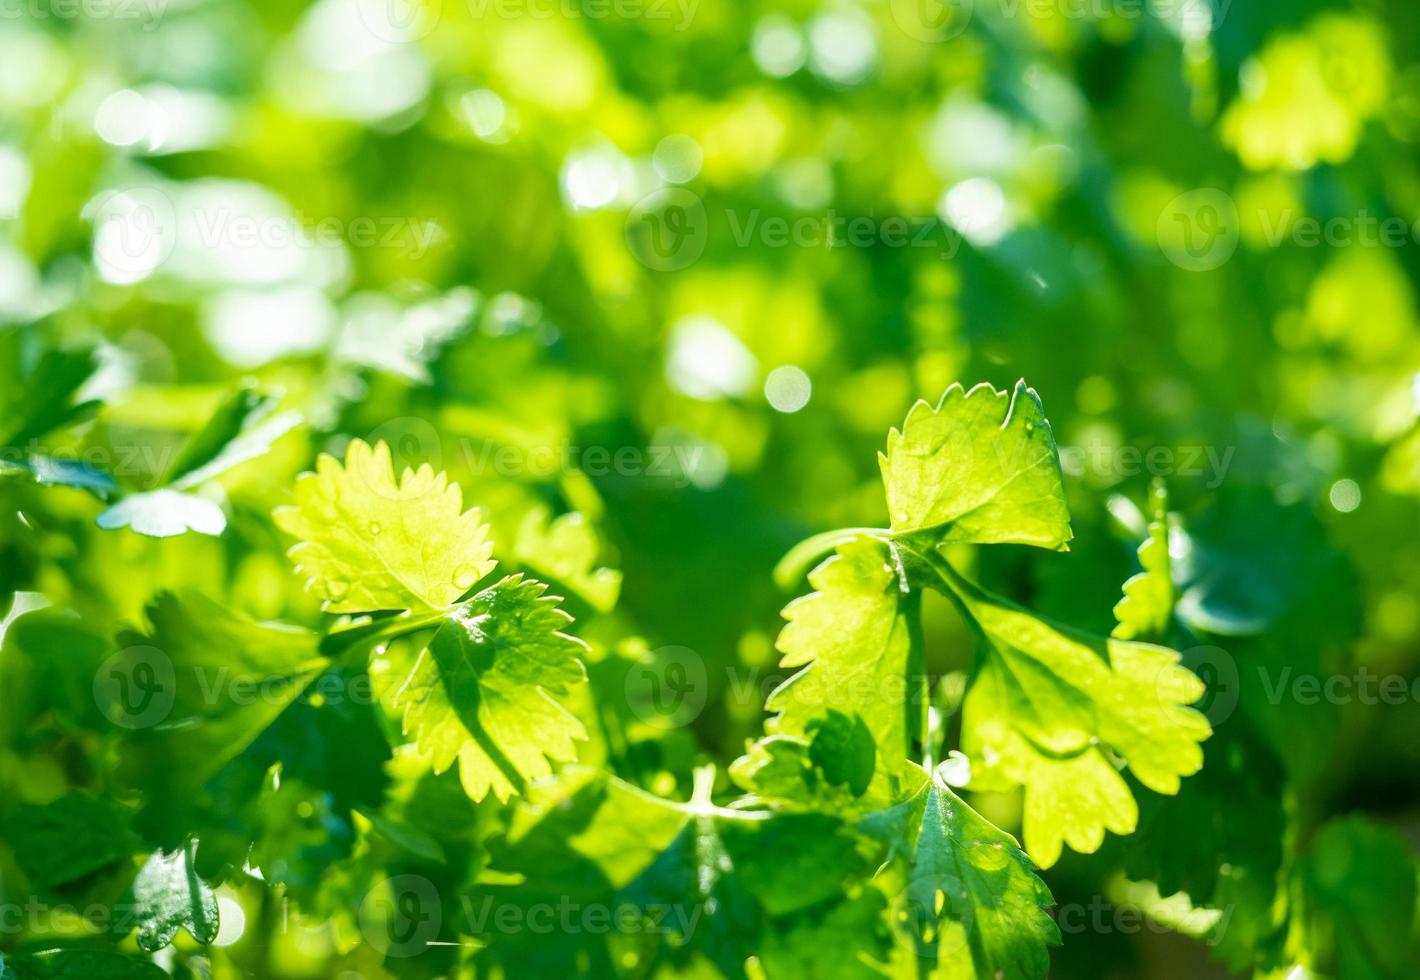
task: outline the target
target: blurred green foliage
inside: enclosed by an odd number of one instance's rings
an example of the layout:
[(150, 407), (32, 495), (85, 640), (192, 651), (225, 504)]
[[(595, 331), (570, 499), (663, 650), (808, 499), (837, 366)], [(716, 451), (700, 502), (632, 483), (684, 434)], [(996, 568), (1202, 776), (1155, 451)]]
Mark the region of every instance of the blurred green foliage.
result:
[[(320, 453), (386, 441), (399, 465), (444, 471), (488, 522), (501, 566), (550, 583), (575, 621), (591, 683), (568, 696), (588, 734), (577, 760), (669, 801), (729, 799), (728, 767), (762, 731), (786, 593), (771, 572), (796, 541), (833, 528), (889, 524), (875, 454), (912, 405), (960, 382), (1036, 388), (1058, 442), (1075, 539), (1069, 555), (957, 546), (952, 555), (982, 583), (1050, 617), (1104, 633), (1149, 532), (1151, 481), (1167, 483), (1173, 642), (1210, 688), (1204, 770), (1171, 798), (1138, 787), (1140, 830), (1046, 871), (1063, 937), (1054, 977), (1411, 977), (1416, 967), (1415, 851), (1420, 835), (1420, 171), (1420, 8), (1402, 0), (1044, 0), (733, 3), (594, 0), (25, 0), (0, 6), (0, 603), (9, 607), (0, 654), (0, 911), (0, 945), (0, 976), (145, 976), (138, 942), (81, 915), (138, 889), (166, 909), (159, 933), (187, 929), (156, 962), (175, 976), (370, 977), (558, 973), (567, 963), (505, 954), (447, 914), (436, 947), (410, 958), (370, 940), (368, 897), (408, 873), (451, 910), (524, 874), (532, 889), (586, 872), (515, 803), (478, 802), (411, 753), (380, 693), (393, 681), (349, 652), (284, 555), (292, 540), (270, 518)], [(116, 728), (94, 678), (186, 617), (193, 654), (272, 682), (253, 710), (188, 710), (202, 737)], [(819, 918), (754, 933), (752, 975), (829, 977), (896, 927), (870, 889)], [(973, 637), (949, 606), (929, 596), (922, 609), (937, 706), (953, 746)], [(734, 974), (715, 937), (653, 964), (661, 976)], [(587, 820), (611, 820), (597, 776), (579, 775), (563, 805)], [(1019, 837), (1020, 793), (974, 793), (973, 806)], [(186, 862), (202, 882), (195, 911), (164, 897)], [(785, 884), (755, 880), (743, 908), (775, 915)], [(676, 842), (682, 809), (628, 796)], [(752, 855), (793, 844), (737, 839), (740, 818), (723, 816), (725, 846)], [(653, 973), (644, 950), (613, 948), (617, 971)], [(214, 885), (224, 932), (208, 947), (206, 913)], [(379, 656), (407, 667), (419, 653), (397, 638)], [(649, 684), (695, 692), (667, 713)], [(503, 852), (526, 832), (526, 862)]]

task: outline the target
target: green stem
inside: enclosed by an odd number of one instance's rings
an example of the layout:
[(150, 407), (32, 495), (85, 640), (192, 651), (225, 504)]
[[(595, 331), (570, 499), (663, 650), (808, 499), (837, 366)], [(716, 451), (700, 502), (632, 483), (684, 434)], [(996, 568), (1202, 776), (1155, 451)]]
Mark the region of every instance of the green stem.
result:
[(858, 537), (865, 536), (886, 540), (891, 531), (879, 528), (843, 528), (820, 533), (801, 542), (790, 550), (778, 563), (772, 574), (777, 585), (786, 591), (793, 588), (820, 559), (839, 545)]
[(909, 589), (903, 597), (903, 613), (907, 626), (909, 641), (906, 690), (907, 694), (906, 719), (909, 744), (918, 746), (926, 768), (930, 771), (932, 752), (929, 717), (930, 695), (927, 684), (925, 643), (921, 611), (922, 595), (919, 589)]

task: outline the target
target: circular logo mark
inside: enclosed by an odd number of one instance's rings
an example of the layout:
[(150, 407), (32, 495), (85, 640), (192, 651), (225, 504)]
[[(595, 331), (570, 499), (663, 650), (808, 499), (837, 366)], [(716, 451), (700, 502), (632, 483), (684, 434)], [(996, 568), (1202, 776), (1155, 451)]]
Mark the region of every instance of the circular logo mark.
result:
[(131, 730), (151, 728), (163, 722), (172, 710), (176, 695), (176, 678), (172, 661), (163, 651), (151, 646), (133, 646), (122, 650), (105, 660), (96, 673), (93, 684), (93, 694), (100, 711), (113, 724)]
[(372, 447), (383, 441), (390, 447), (392, 464), (397, 478), (407, 469), (418, 470), (427, 464), (436, 474), (444, 469), (443, 443), (438, 431), (432, 423), (422, 417), (406, 416), (388, 420), (371, 431), (364, 439)]
[(131, 284), (147, 278), (171, 256), (177, 242), (177, 218), (172, 200), (161, 189), (149, 186), (106, 192), (95, 198), (91, 205), (90, 216), (93, 228), (93, 251), (95, 264), (101, 276), (107, 281), (119, 284)]
[(708, 240), (708, 217), (703, 203), (697, 195), (683, 188), (675, 187), (657, 191), (638, 201), (628, 214), (625, 225), (625, 235), (628, 246), (634, 257), (648, 268), (659, 271), (673, 271), (683, 269), (695, 262), (703, 253)]
[[(1238, 704), (1240, 687), (1238, 666), (1232, 655), (1220, 647), (1204, 645), (1194, 647), (1182, 652), (1182, 664), (1194, 673), (1207, 687), (1202, 699), (1190, 706), (1205, 715), (1212, 727), (1216, 728), (1231, 716)], [(1162, 679), (1159, 685), (1160, 697), (1167, 697)]]
[(1209, 271), (1221, 266), (1231, 258), (1237, 248), (1239, 237), (1239, 218), (1236, 204), (1228, 194), (1216, 188), (1202, 188), (1186, 192), (1172, 199), (1161, 212), (1156, 225), (1157, 240), (1164, 255), (1177, 266), (1188, 271)]
[(902, 32), (913, 39), (926, 43), (941, 43), (957, 36), (965, 31), (971, 20), (974, 10), (974, 0), (890, 0), (889, 9), (893, 21)]
[(441, 905), (437, 891), (432, 882), (419, 875), (402, 875), (382, 880), (366, 896), (360, 907), (359, 918), (361, 932), (373, 948), (382, 955), (397, 958), (408, 958), (424, 952), (439, 933), (442, 920)]
[(689, 724), (699, 717), (707, 701), (708, 683), (704, 660), (694, 651), (686, 647), (668, 646), (648, 651), (628, 671), (625, 682), (625, 691), (629, 708), (643, 722), (663, 728), (677, 728)]
[(441, 12), (441, 0), (357, 0), (356, 7), (360, 21), (375, 38), (390, 44), (411, 43), (431, 33), (439, 21)]

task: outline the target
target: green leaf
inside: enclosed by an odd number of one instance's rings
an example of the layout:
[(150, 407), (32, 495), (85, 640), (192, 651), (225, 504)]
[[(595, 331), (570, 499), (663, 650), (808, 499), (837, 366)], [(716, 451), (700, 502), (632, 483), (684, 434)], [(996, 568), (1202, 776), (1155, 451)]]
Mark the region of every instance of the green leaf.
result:
[(130, 813), (112, 801), (82, 793), (71, 793), (42, 806), (22, 805), (5, 824), (5, 839), (15, 852), (17, 862), (34, 887), (42, 890), (72, 882), (128, 858), (138, 848), (138, 841), (130, 829)]
[(1349, 816), (1329, 823), (1317, 834), (1299, 867), (1310, 949), (1334, 949), (1338, 980), (1407, 980), (1415, 975), (1416, 858), (1404, 837), (1361, 816)]
[(135, 532), (149, 537), (164, 538), (192, 531), (213, 536), (219, 535), (225, 530), (227, 522), (225, 513), (217, 503), (202, 497), (165, 488), (130, 495), (100, 513), (96, 519), (97, 526), (109, 530), (127, 527)]
[(27, 371), (24, 367), (24, 330), (12, 328), (0, 331), (0, 359), (10, 373), (0, 380), (0, 433), (0, 444), (24, 448), (27, 442), (77, 421), (92, 413), (99, 406), (96, 401), (74, 403), (74, 396), (96, 370), (96, 359), (93, 351), (85, 349), (50, 349), (43, 352)]
[(1238, 719), (1220, 727), (1204, 745), (1204, 765), (1198, 774), (1184, 781), (1176, 797), (1140, 794), (1138, 831), (1124, 841), (1125, 871), (1132, 880), (1155, 882), (1161, 896), (1184, 892), (1195, 906), (1225, 911), (1226, 917), (1210, 927), (1208, 942), (1240, 972), (1253, 963), (1265, 937), (1277, 931), (1276, 906), (1286, 824), (1283, 803), (1285, 788), (1281, 764), (1264, 743)]
[(251, 386), (243, 386), (221, 404), (204, 426), (189, 438), (163, 479), (164, 484), (179, 489), (192, 488), (242, 463), (264, 454), (275, 440), (295, 426), (301, 417), (293, 412), (271, 416), (278, 399)]
[(601, 546), (594, 529), (579, 512), (565, 513), (550, 521), (546, 508), (535, 508), (524, 518), (515, 540), (514, 556), (518, 562), (537, 573), (540, 578), (553, 580), (566, 587), (598, 611), (605, 612), (615, 607), (620, 591), (622, 576), (618, 570), (596, 566)]
[(867, 791), (875, 769), (875, 742), (863, 719), (856, 714), (851, 718), (839, 711), (830, 709), (825, 716), (809, 722), (808, 731), (813, 735), (808, 758), (821, 770), (829, 785), (847, 785), (856, 796), (861, 796)]
[(861, 537), (839, 545), (835, 553), (809, 575), (815, 592), (790, 602), (783, 614), (787, 622), (777, 641), (783, 668), (803, 668), (770, 693), (765, 709), (778, 714), (766, 724), (771, 733), (809, 735), (812, 725), (827, 718), (831, 707), (844, 714), (852, 713), (868, 730), (876, 746), (875, 770), (884, 779), (902, 770), (909, 751), (908, 712), (922, 707), (910, 704), (906, 682), (910, 644), (908, 623), (903, 608), (905, 596), (887, 544), (874, 538)]
[(146, 825), (164, 828), (158, 835), (165, 846), (175, 847), (186, 834), (170, 817), (192, 804), (204, 784), (273, 723), (329, 662), (317, 654), (317, 637), (309, 631), (289, 626), (254, 622), (195, 592), (162, 593), (147, 607), (148, 630), (123, 632), (118, 639), (123, 649), (94, 689), (109, 695), (104, 713), (125, 731), (118, 773), (122, 782), (144, 792)]
[(194, 865), (195, 845), (190, 842), (172, 853), (154, 852), (140, 870), (121, 903), (127, 914), (115, 920), (118, 933), (123, 934), (136, 925), (138, 930), (137, 943), (145, 951), (154, 952), (171, 944), (180, 929), (186, 929), (199, 943), (208, 944), (215, 939), (219, 930), (218, 903), (212, 888), (199, 877)]
[(447, 608), (494, 569), (493, 546), (477, 508), (463, 512), (461, 489), (425, 464), (416, 471), (407, 469), (396, 484), (388, 446), (382, 442), (372, 448), (358, 439), (351, 442), (343, 465), (325, 454), (318, 460), (316, 473), (301, 474), (295, 485), (295, 506), (279, 508), (273, 515), (279, 527), (301, 540), (288, 552), (330, 613), (350, 613), (408, 609), (438, 610)]
[(94, 684), (101, 665), (113, 653), (111, 640), (95, 632), (72, 611), (52, 608), (29, 610), (13, 620), (5, 630), (0, 652), (0, 690), (3, 694), (4, 710), (0, 712), (0, 746), (14, 743), (26, 731), (49, 722), (62, 731), (80, 729), (94, 732), (107, 726), (95, 703)]
[(33, 455), (19, 460), (0, 459), (0, 477), (17, 476), (32, 480), (37, 484), (65, 486), (90, 491), (103, 499), (120, 488), (109, 474), (94, 466), (72, 459), (46, 455)]
[(861, 828), (889, 845), (892, 859), (905, 866), (907, 914), (921, 944), (919, 953), (940, 966), (946, 976), (984, 980), (1041, 980), (1049, 970), (1048, 946), (1060, 944), (1060, 932), (1047, 910), (1052, 903), (1051, 894), (1013, 838), (973, 811), (934, 773), (910, 800), (864, 819)]
[[(622, 924), (610, 933), (628, 935), (641, 951), (682, 963), (703, 955), (726, 977), (744, 978), (746, 959), (757, 952), (773, 919), (830, 907), (844, 897), (845, 878), (864, 866), (851, 834), (841, 822), (823, 815), (739, 811), (716, 806), (708, 800), (708, 773), (698, 773), (696, 797), (689, 804), (666, 801), (604, 774), (576, 768), (535, 789), (514, 813), (506, 837), (492, 844), (491, 866), (500, 878), (515, 876), (516, 884), (485, 884), (474, 896), (473, 907), (489, 935), (487, 955), (501, 960), (512, 976), (613, 975), (611, 948), (597, 930), (573, 927), (551, 935), (539, 933), (530, 912), (540, 907), (570, 907), (575, 914), (627, 909), (636, 922)], [(518, 929), (497, 927), (502, 922), (527, 923)]]
[(983, 383), (966, 392), (960, 384), (949, 387), (936, 407), (920, 401), (911, 408), (902, 429), (889, 432), (886, 453), (879, 458), (893, 533), (920, 535), (933, 544), (953, 542), (1025, 544), (1063, 551), (1072, 537), (1055, 441), (1036, 392), (1020, 380), (1010, 395)]
[(543, 584), (516, 574), (494, 584), (451, 613), (419, 656), (393, 699), (396, 707), (403, 710), (403, 727), (441, 773), (457, 760), (463, 784), (472, 799), (481, 800), (491, 791), (501, 800), (525, 789), (529, 781), (551, 774), (550, 761), (569, 762), (575, 760), (575, 742), (586, 737), (582, 724), (559, 700), (587, 678), (579, 656), (585, 649), (583, 642), (560, 631), (572, 622)]
[(1123, 597), (1113, 608), (1118, 624), (1111, 634), (1121, 639), (1139, 639), (1157, 642), (1164, 640), (1171, 624), (1175, 597), (1169, 544), (1167, 491), (1160, 481), (1151, 490), (1147, 536), (1138, 549), (1138, 559), (1143, 570), (1126, 581), (1123, 587)]
[(153, 963), (109, 952), (83, 949), (62, 949), (36, 953), (16, 955), (6, 959), (0, 957), (0, 978), (20, 980), (166, 980), (168, 974)]
[(772, 930), (764, 938), (760, 953), (766, 976), (772, 978), (814, 978), (818, 980), (880, 980), (885, 974), (879, 951), (888, 947), (891, 941), (884, 917), (887, 908), (884, 895), (869, 886), (852, 899), (830, 907), (823, 915), (805, 916), (783, 929)]
[(1197, 772), (1203, 761), (1199, 743), (1211, 733), (1206, 718), (1186, 706), (1202, 698), (1205, 688), (1196, 676), (1179, 664), (1179, 654), (1164, 647), (1098, 636), (1049, 622), (964, 580), (943, 562), (937, 566), (979, 634), (980, 660), (963, 706), (963, 746), (973, 762), (973, 774), (1025, 787), (1024, 840), (1033, 858), (1046, 868), (1058, 860), (1063, 842), (1085, 854), (1100, 847), (1105, 830), (1128, 834), (1137, 827), (1138, 807), (1111, 754), (1118, 756), (1147, 788), (1166, 795), (1177, 793), (1181, 777)]

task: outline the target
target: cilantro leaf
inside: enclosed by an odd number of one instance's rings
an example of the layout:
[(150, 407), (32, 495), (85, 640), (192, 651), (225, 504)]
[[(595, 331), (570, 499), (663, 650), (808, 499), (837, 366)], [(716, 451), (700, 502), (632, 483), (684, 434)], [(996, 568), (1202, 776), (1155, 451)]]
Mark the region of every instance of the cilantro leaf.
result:
[[(23, 346), (26, 331), (12, 328), (0, 331), (0, 361), (6, 365), (9, 375), (0, 375), (0, 419), (4, 420), (4, 428), (0, 430), (0, 445), (20, 447), (32, 440), (91, 415), (98, 407), (98, 401), (75, 402), (75, 396), (98, 367), (93, 350), (52, 348), (43, 351), (37, 358), (26, 358)], [(34, 362), (26, 369), (26, 360)]]
[(885, 973), (880, 951), (888, 948), (892, 939), (884, 920), (887, 907), (883, 894), (873, 887), (864, 887), (859, 894), (847, 901), (831, 906), (821, 915), (806, 915), (795, 920), (785, 929), (771, 930), (764, 938), (759, 952), (767, 976), (773, 978), (810, 977), (823, 980), (879, 980)]
[(1177, 652), (1158, 646), (1098, 636), (1045, 621), (1005, 599), (983, 591), (940, 561), (937, 565), (979, 635), (980, 663), (963, 705), (963, 746), (973, 761), (973, 771), (1026, 787), (1024, 839), (1032, 858), (1047, 868), (1059, 858), (1062, 842), (1086, 854), (1098, 849), (1106, 829), (1122, 834), (1134, 831), (1138, 815), (1135, 800), (1106, 750), (1117, 754), (1145, 786), (1164, 795), (1177, 793), (1181, 777), (1197, 772), (1203, 762), (1200, 743), (1211, 731), (1204, 716), (1186, 706), (1202, 698), (1205, 689), (1199, 679), (1180, 664)]
[(204, 425), (188, 439), (164, 477), (164, 484), (180, 490), (194, 487), (266, 452), (274, 441), (295, 426), (301, 419), (295, 411), (272, 415), (278, 399), (250, 385), (241, 387), (223, 402)]
[(765, 709), (778, 714), (766, 726), (773, 733), (808, 735), (813, 725), (827, 718), (830, 706), (862, 722), (876, 746), (875, 769), (883, 778), (900, 771), (909, 751), (908, 702), (905, 685), (911, 642), (901, 586), (886, 543), (864, 536), (839, 545), (834, 553), (809, 575), (816, 592), (793, 601), (782, 612), (787, 622), (777, 642), (783, 668), (803, 668), (770, 693)]
[(570, 512), (550, 520), (547, 508), (535, 508), (526, 515), (515, 538), (514, 555), (518, 562), (536, 572), (540, 577), (560, 583), (598, 612), (607, 612), (615, 606), (620, 593), (622, 574), (615, 569), (596, 566), (600, 544), (594, 530), (580, 513)]
[(482, 800), (490, 790), (501, 800), (524, 790), (529, 781), (552, 773), (549, 761), (568, 762), (575, 759), (575, 742), (586, 737), (582, 723), (556, 699), (587, 678), (579, 656), (586, 645), (561, 631), (572, 621), (542, 584), (515, 574), (484, 590), (445, 618), (393, 697), (395, 706), (403, 710), (403, 728), (431, 758), (436, 771), (443, 771), (457, 761), (464, 786), (473, 799)]
[(188, 440), (161, 480), (160, 487), (128, 495), (96, 516), (96, 523), (103, 529), (129, 528), (136, 533), (159, 538), (183, 534), (189, 531), (215, 536), (226, 530), (227, 518), (220, 504), (188, 491), (235, 466), (265, 453), (273, 441), (300, 421), (296, 412), (268, 417), (277, 400), (249, 386), (241, 388), (219, 406), (207, 423)]
[(168, 974), (155, 964), (110, 952), (75, 948), (16, 955), (9, 958), (0, 958), (0, 980), (111, 980), (166, 980)]
[(1298, 870), (1303, 892), (1305, 927), (1311, 935), (1310, 949), (1332, 948), (1340, 980), (1400, 980), (1414, 975), (1414, 926), (1417, 896), (1417, 866), (1413, 852), (1403, 837), (1358, 815), (1327, 823), (1315, 837)]
[(195, 804), (205, 783), (265, 731), (328, 663), (317, 652), (317, 636), (301, 628), (254, 622), (195, 592), (161, 593), (145, 610), (150, 625), (143, 631), (126, 631), (118, 637), (124, 649), (95, 686), (95, 693), (107, 695), (103, 711), (124, 734), (118, 769), (119, 782), (144, 792), (143, 828), (165, 846), (174, 847), (187, 835), (180, 816)]
[(213, 536), (219, 535), (226, 529), (227, 519), (220, 505), (205, 498), (171, 489), (160, 489), (129, 495), (97, 515), (96, 522), (102, 529), (111, 530), (127, 527), (138, 534), (158, 538), (168, 537), (192, 531)]
[(912, 407), (901, 430), (889, 432), (886, 453), (879, 456), (892, 531), (897, 534), (920, 534), (932, 542), (1017, 543), (1064, 551), (1072, 535), (1054, 438), (1036, 392), (1020, 380), (1010, 395), (984, 383), (966, 391), (960, 384), (949, 387), (935, 407), (920, 401)]
[(938, 775), (932, 774), (909, 800), (863, 819), (861, 829), (890, 845), (890, 859), (906, 867), (904, 895), (920, 944), (919, 953), (937, 964), (951, 976), (984, 980), (1041, 980), (1049, 970), (1048, 946), (1060, 944), (1060, 931), (1047, 911), (1052, 903), (1051, 894), (1016, 841), (966, 805)]
[(1123, 639), (1163, 640), (1171, 624), (1175, 597), (1169, 543), (1167, 491), (1160, 482), (1151, 489), (1147, 536), (1138, 549), (1138, 557), (1142, 570), (1123, 583), (1123, 596), (1113, 609), (1118, 623), (1111, 635)]
[(130, 829), (131, 812), (112, 801), (82, 793), (70, 793), (42, 806), (24, 804), (5, 822), (5, 838), (15, 851), (16, 860), (34, 887), (42, 890), (75, 881), (127, 858), (138, 848), (138, 839)]
[(195, 845), (190, 842), (170, 854), (159, 851), (152, 854), (140, 870), (125, 896), (121, 906), (132, 909), (131, 915), (120, 918), (115, 924), (119, 932), (125, 932), (135, 924), (138, 929), (137, 943), (144, 951), (155, 952), (172, 943), (180, 929), (185, 929), (201, 944), (211, 943), (216, 937), (219, 926), (217, 899), (210, 886), (200, 878), (194, 866)]
[(664, 800), (604, 774), (574, 768), (532, 791), (514, 814), (505, 838), (492, 843), (491, 867), (501, 881), (486, 883), (474, 896), (476, 934), (496, 923), (526, 923), (525, 928), (496, 928), (485, 955), (500, 959), (512, 975), (612, 975), (611, 950), (595, 929), (571, 927), (552, 937), (537, 929), (536, 908), (568, 908), (572, 914), (617, 910), (621, 923), (613, 933), (627, 933), (642, 941), (637, 953), (683, 965), (701, 955), (728, 977), (745, 978), (745, 960), (756, 952), (773, 921), (818, 908), (826, 909), (844, 898), (844, 878), (864, 865), (848, 827), (826, 815), (741, 811), (715, 806), (708, 798), (710, 771), (698, 772), (695, 798), (687, 804)]
[(295, 483), (295, 505), (277, 509), (273, 516), (279, 527), (300, 539), (288, 553), (332, 614), (414, 609), (444, 610), (493, 570), (492, 544), (477, 508), (463, 512), (461, 489), (425, 464), (395, 480), (390, 451), (382, 441), (372, 448), (358, 438), (350, 443), (344, 464), (322, 454), (315, 473), (302, 474)]

